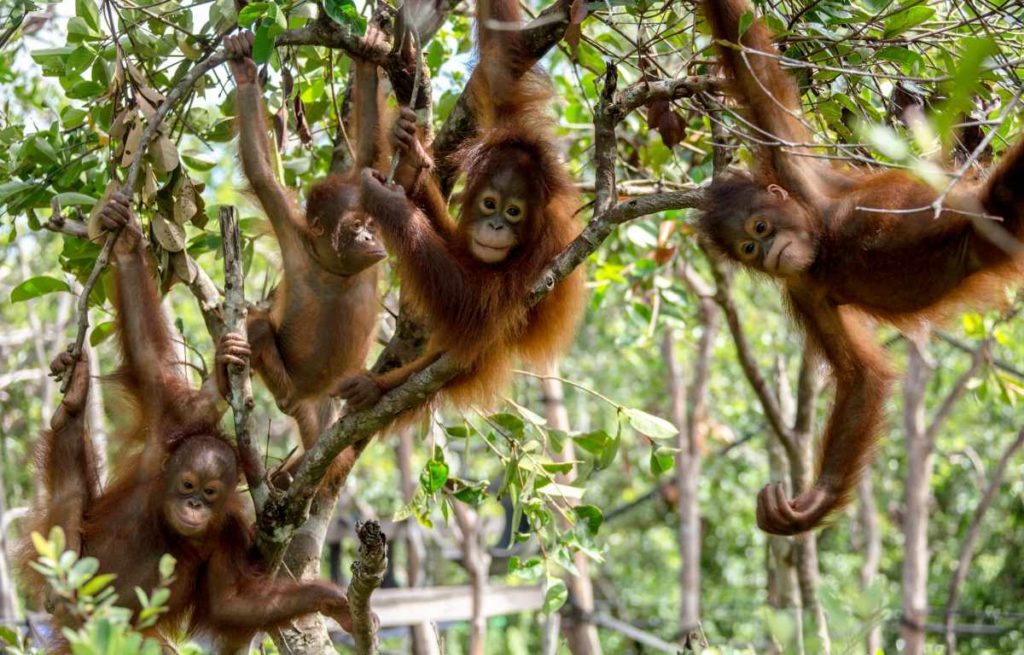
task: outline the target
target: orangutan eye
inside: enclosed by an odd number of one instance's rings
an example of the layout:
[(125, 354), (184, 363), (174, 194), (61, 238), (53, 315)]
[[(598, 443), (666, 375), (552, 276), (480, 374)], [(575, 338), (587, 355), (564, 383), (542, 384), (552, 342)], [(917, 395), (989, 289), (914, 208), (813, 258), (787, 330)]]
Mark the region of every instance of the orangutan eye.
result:
[(216, 489), (207, 487), (209, 488), (205, 488), (203, 492), (205, 497), (208, 499), (213, 499), (217, 493)]
[(497, 201), (495, 197), (490, 195), (482, 197), (480, 204), (481, 208), (488, 213), (492, 213), (496, 210), (497, 206)]
[(746, 241), (741, 246), (741, 250), (744, 255), (748, 257), (753, 255), (756, 250), (756, 244), (751, 241)]
[(764, 234), (768, 228), (767, 224), (763, 221), (758, 221), (755, 225), (755, 232), (758, 234)]
[(510, 222), (514, 223), (521, 219), (523, 212), (521, 208), (517, 204), (512, 204), (506, 208), (505, 213)]
[(194, 488), (194, 484), (191, 481), (185, 480), (181, 482), (181, 486), (184, 491), (190, 491)]

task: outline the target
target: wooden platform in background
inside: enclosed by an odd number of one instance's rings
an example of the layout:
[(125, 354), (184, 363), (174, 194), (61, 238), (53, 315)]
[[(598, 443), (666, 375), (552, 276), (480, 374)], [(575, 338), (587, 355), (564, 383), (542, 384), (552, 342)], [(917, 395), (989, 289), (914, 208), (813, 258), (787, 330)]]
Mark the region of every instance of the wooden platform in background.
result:
[[(445, 623), (455, 621), (468, 621), (472, 615), (471, 587), (467, 586), (452, 586), (378, 589), (371, 595), (371, 606), (379, 618), (381, 627), (408, 626), (425, 622)], [(483, 613), (487, 617), (541, 610), (545, 599), (541, 586), (488, 586), (485, 591)]]

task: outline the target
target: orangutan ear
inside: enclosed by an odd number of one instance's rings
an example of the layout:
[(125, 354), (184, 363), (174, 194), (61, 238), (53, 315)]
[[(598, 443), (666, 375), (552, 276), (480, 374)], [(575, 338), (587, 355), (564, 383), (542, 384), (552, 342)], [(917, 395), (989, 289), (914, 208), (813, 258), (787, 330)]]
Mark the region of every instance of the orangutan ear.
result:
[(784, 201), (788, 200), (789, 196), (788, 192), (778, 184), (771, 184), (767, 186), (767, 191), (777, 198), (776, 199), (780, 201)]
[(325, 232), (325, 231), (319, 218), (317, 217), (313, 217), (308, 220), (307, 224), (310, 232), (313, 236), (318, 237), (322, 236)]

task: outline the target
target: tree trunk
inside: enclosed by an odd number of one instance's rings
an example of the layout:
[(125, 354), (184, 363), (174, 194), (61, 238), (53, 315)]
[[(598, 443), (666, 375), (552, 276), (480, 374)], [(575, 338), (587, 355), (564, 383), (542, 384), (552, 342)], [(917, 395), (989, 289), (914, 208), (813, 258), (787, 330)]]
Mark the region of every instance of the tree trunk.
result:
[[(419, 523), (414, 520), (407, 520), (405, 524), (405, 543), (407, 587), (415, 587), (423, 584), (423, 561), (425, 552), (422, 533)], [(413, 442), (413, 429), (407, 428), (401, 431), (396, 451), (398, 466), (400, 474), (404, 501), (410, 502), (416, 490), (416, 480), (412, 466)], [(429, 622), (423, 622), (410, 627), (411, 655), (440, 655), (438, 644), (433, 628)]]
[[(858, 513), (857, 520), (862, 543), (864, 558), (860, 571), (860, 582), (863, 590), (869, 589), (877, 576), (881, 557), (881, 537), (878, 523), (876, 502), (874, 495), (872, 472), (870, 468), (865, 473), (858, 486)], [(874, 616), (869, 618), (872, 623), (866, 636), (866, 648), (869, 655), (879, 652), (882, 647), (879, 617)]]
[[(795, 546), (797, 566), (796, 571), (801, 595), (802, 607), (813, 617), (821, 653), (831, 653), (831, 646), (825, 613), (817, 595), (820, 579), (816, 532), (810, 531), (794, 537), (793, 542)], [(798, 435), (800, 450), (800, 456), (797, 462), (790, 462), (792, 484), (794, 489), (808, 489), (813, 482), (813, 458), (810, 445), (810, 435)]]
[[(292, 541), (284, 555), (279, 575), (287, 579), (304, 580), (315, 580), (321, 578), (321, 558), (325, 540), (333, 518), (336, 505), (347, 476), (347, 470), (343, 477), (326, 478), (314, 498), (308, 519), (304, 525), (295, 530)], [(336, 651), (323, 618), (320, 614), (310, 614), (294, 620), (286, 627), (275, 631), (271, 635), (280, 652), (292, 655), (334, 655)], [(332, 423), (337, 413), (332, 401), (325, 401), (332, 404), (321, 409), (325, 412), (330, 412)], [(349, 448), (338, 457), (351, 459), (348, 468), (354, 463), (354, 454)]]
[[(561, 621), (562, 630), (566, 637), (569, 649), (572, 655), (602, 655), (596, 628), (588, 619), (594, 610), (594, 600), (593, 589), (589, 573), (589, 561), (583, 553), (575, 553), (574, 562), (579, 572), (579, 576), (569, 576), (566, 581), (569, 595), (577, 610), (573, 612), (566, 612)], [(548, 372), (549, 377), (541, 380), (542, 396), (549, 428), (566, 431), (570, 429), (567, 411), (564, 402), (564, 391), (562, 382), (558, 378), (558, 367), (554, 364)], [(553, 453), (553, 459), (558, 462), (576, 461), (572, 440), (566, 440), (562, 453)], [(556, 476), (557, 481), (562, 484), (569, 483), (576, 475), (575, 464), (569, 474)]]
[[(295, 531), (293, 540), (285, 554), (280, 575), (289, 579), (312, 580), (320, 578), (321, 555), (325, 538), (333, 517), (335, 506), (341, 490), (341, 485), (330, 489), (326, 483), (315, 498), (308, 521)], [(280, 652), (300, 655), (332, 655), (336, 652), (321, 614), (310, 614), (292, 621), (288, 626), (277, 631), (272, 636)]]
[(703, 331), (697, 345), (692, 385), (687, 392), (680, 367), (674, 352), (674, 335), (670, 329), (665, 332), (662, 350), (668, 373), (668, 384), (673, 420), (679, 431), (677, 439), (676, 476), (679, 521), (678, 536), (681, 562), (680, 577), (680, 632), (685, 643), (694, 643), (694, 639), (700, 640), (700, 585), (701, 529), (698, 496), (698, 487), (701, 465), (702, 431), (707, 419), (707, 392), (714, 339), (717, 334), (719, 311), (713, 299), (706, 295), (699, 298), (699, 316)]
[[(768, 535), (767, 541), (768, 551), (767, 563), (768, 567), (768, 602), (772, 607), (793, 612), (798, 624), (797, 637), (800, 641), (796, 647), (802, 652), (802, 615), (800, 607), (800, 597), (796, 569), (796, 550), (794, 542), (789, 538), (776, 535)], [(769, 467), (769, 480), (785, 480), (789, 478), (789, 470), (784, 448), (778, 439), (770, 439), (768, 445)]]
[(481, 533), (479, 516), (468, 506), (456, 500), (451, 505), (461, 533), (461, 543), (463, 555), (463, 564), (469, 575), (471, 591), (472, 613), (470, 624), (470, 640), (469, 655), (485, 655), (487, 619), (482, 611), (489, 573), (490, 559)]
[[(780, 439), (776, 439), (780, 451), (787, 454), (786, 463), (789, 473), (790, 493), (810, 487), (813, 482), (813, 418), (817, 395), (817, 375), (813, 358), (805, 347), (801, 365), (798, 395), (794, 397), (784, 363), (781, 358), (776, 361), (776, 386), (780, 409), (786, 424), (792, 426), (792, 436), (796, 449), (796, 453), (787, 453)], [(817, 595), (820, 580), (816, 536), (815, 532), (808, 532), (789, 539), (781, 538), (788, 542), (789, 550), (779, 543), (776, 558), (792, 558), (795, 565), (794, 573), (800, 598), (798, 617), (798, 649), (804, 653), (804, 619), (807, 614), (812, 618), (818, 643), (811, 651), (828, 653), (832, 650), (825, 614)]]
[[(8, 547), (6, 531), (0, 530), (0, 619), (6, 626), (18, 620), (19, 616), (16, 592), (10, 570), (8, 558)], [(0, 465), (0, 518), (6, 513), (5, 491), (6, 489), (2, 465)]]
[(908, 360), (904, 388), (904, 423), (908, 456), (907, 461), (906, 501), (903, 524), (904, 538), (904, 556), (902, 582), (902, 615), (900, 631), (905, 644), (903, 652), (907, 655), (923, 655), (925, 647), (925, 626), (927, 611), (928, 544), (927, 538), (930, 485), (933, 465), (932, 446), (926, 430), (924, 397), (927, 382), (932, 374), (921, 344), (911, 338), (908, 342)]

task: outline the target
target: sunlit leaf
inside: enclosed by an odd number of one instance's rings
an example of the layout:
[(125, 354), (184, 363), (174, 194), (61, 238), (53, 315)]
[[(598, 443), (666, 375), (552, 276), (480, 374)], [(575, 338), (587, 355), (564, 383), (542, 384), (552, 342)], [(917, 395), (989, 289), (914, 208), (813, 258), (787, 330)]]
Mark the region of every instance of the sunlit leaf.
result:
[(70, 288), (66, 282), (49, 276), (38, 276), (26, 280), (14, 288), (11, 292), (11, 303), (20, 302), (52, 293), (70, 291)]

